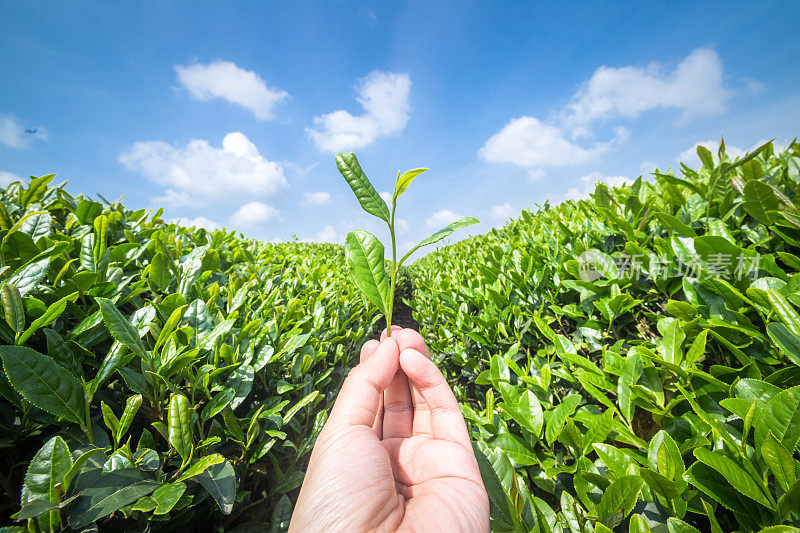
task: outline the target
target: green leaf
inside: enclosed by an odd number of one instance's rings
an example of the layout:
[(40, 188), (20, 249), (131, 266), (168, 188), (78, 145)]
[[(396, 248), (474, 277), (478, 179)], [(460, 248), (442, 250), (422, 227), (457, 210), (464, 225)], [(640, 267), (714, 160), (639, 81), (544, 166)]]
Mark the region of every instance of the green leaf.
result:
[(356, 230), (347, 234), (345, 244), (346, 260), (356, 284), (366, 297), (385, 315), (391, 306), (392, 295), (389, 294), (390, 288), (386, 273), (384, 262), (384, 248), (382, 244), (375, 236), (368, 232), (360, 230)]
[(670, 322), (664, 333), (661, 348), (664, 359), (668, 362), (676, 365), (680, 365), (683, 359), (682, 348), (682, 343), (685, 338), (685, 334), (681, 328), (680, 319), (675, 319)]
[(56, 320), (63, 312), (69, 302), (73, 302), (78, 298), (78, 293), (76, 292), (62, 298), (50, 305), (44, 313), (32, 322), (31, 326), (24, 331), (19, 337), (17, 344), (24, 344), (26, 340), (42, 327)]
[(115, 442), (118, 442), (118, 435), (120, 423), (118, 418), (115, 415), (109, 406), (104, 403), (106, 402), (101, 402), (101, 408), (103, 419), (105, 423), (107, 428), (111, 431), (114, 438)]
[(796, 465), (791, 453), (769, 432), (764, 441), (761, 448), (761, 454), (770, 470), (784, 491), (788, 492), (794, 484), (796, 480)]
[(759, 482), (755, 480), (732, 460), (725, 456), (719, 453), (715, 453), (705, 448), (697, 448), (692, 452), (699, 461), (715, 470), (734, 487), (737, 491), (768, 508), (774, 508), (765, 496), (764, 491)]
[(118, 444), (123, 435), (127, 432), (131, 425), (135, 416), (137, 413), (142, 403), (143, 399), (141, 394), (131, 396), (127, 399), (126, 406), (119, 420), (119, 430), (117, 440)]
[(533, 392), (529, 390), (525, 390), (520, 396), (516, 405), (512, 405), (506, 404), (504, 408), (519, 425), (537, 437), (540, 435), (544, 422), (543, 412), (540, 402)]
[(184, 481), (190, 478), (201, 474), (206, 471), (210, 467), (224, 462), (225, 458), (219, 454), (212, 454), (203, 457), (188, 468), (183, 473), (178, 479), (177, 481)]
[(164, 253), (157, 252), (154, 256), (150, 264), (148, 274), (148, 280), (159, 290), (165, 290), (173, 280), (174, 278), (169, 266), (169, 260)]
[(364, 210), (388, 223), (390, 220), (390, 214), (386, 203), (373, 186), (361, 168), (359, 163), (354, 153), (340, 153), (336, 155), (335, 159), (337, 167), (351, 188), (359, 202)]
[(168, 419), (168, 440), (184, 461), (188, 461), (192, 450), (192, 440), (191, 417), (189, 409), (189, 399), (180, 394), (172, 394), (169, 402)]
[(743, 196), (744, 200), (742, 206), (748, 214), (763, 224), (770, 225), (774, 224), (775, 218), (771, 212), (779, 209), (780, 202), (773, 189), (768, 184), (755, 180), (751, 180), (746, 183)]
[(171, 483), (165, 484), (159, 487), (153, 492), (151, 496), (157, 505), (153, 513), (156, 515), (161, 515), (169, 513), (184, 493), (186, 489), (186, 485), (179, 481)]
[(237, 484), (234, 469), (228, 461), (224, 461), (223, 463), (215, 464), (209, 467), (202, 473), (196, 476), (196, 480), (205, 488), (218, 504), (223, 514), (227, 515), (231, 513), (236, 495), (236, 488)]
[(636, 514), (631, 515), (628, 533), (651, 533), (651, 530), (645, 518), (641, 514), (636, 513)]
[(71, 373), (56, 363), (53, 359), (26, 347), (0, 346), (0, 354), (7, 377), (12, 386), (28, 401), (39, 408), (56, 416), (63, 417), (83, 427), (85, 414), (85, 403), (83, 386)]
[(704, 167), (711, 169), (715, 168), (714, 167), (713, 157), (711, 151), (704, 146), (698, 144), (696, 151), (698, 156), (702, 163)]
[(795, 365), (800, 366), (800, 337), (794, 333), (784, 324), (776, 322), (772, 322), (767, 325), (767, 331), (770, 337), (775, 344), (786, 356)]
[(670, 435), (665, 431), (661, 429), (651, 440), (648, 451), (648, 464), (652, 470), (657, 471), (668, 479), (673, 480), (677, 480), (681, 478), (685, 470), (684, 463), (679, 449), (677, 445)]
[(669, 500), (676, 498), (681, 494), (677, 484), (675, 482), (659, 473), (642, 467), (639, 472), (641, 476), (652, 490), (653, 490)]
[(399, 172), (397, 178), (393, 197), (393, 201), (395, 200), (406, 191), (412, 182), (417, 176), (430, 169), (427, 168), (418, 168), (406, 171), (401, 174)]
[(667, 527), (669, 533), (701, 533), (696, 528), (685, 522), (679, 519), (673, 517), (669, 517), (667, 521)]
[(96, 300), (100, 307), (104, 323), (113, 337), (143, 359), (147, 359), (147, 350), (139, 336), (137, 329), (125, 318), (111, 301), (105, 298), (97, 297)]
[(25, 296), (39, 284), (46, 274), (49, 268), (49, 257), (38, 261), (29, 263), (16, 270), (6, 281), (8, 284), (13, 285), (18, 289), (20, 296)]
[(316, 399), (320, 395), (320, 391), (313, 391), (307, 395), (290, 408), (284, 416), (284, 424), (288, 424), (298, 411)]
[(441, 229), (429, 237), (421, 241), (404, 255), (399, 262), (399, 264), (403, 264), (406, 258), (412, 255), (417, 250), (422, 247), (430, 245), (440, 241), (453, 233), (455, 230), (481, 222), (477, 218), (471, 217), (465, 217), (452, 223)]
[(90, 484), (84, 489), (82, 494), (75, 502), (69, 513), (69, 524), (73, 529), (78, 529), (109, 515), (121, 508), (153, 492), (161, 483), (146, 478), (140, 470), (132, 468), (125, 468), (112, 471), (103, 475)]
[(604, 524), (614, 526), (623, 520), (635, 505), (639, 494), (645, 482), (641, 477), (634, 475), (624, 475), (612, 482), (610, 486), (606, 489), (598, 506), (597, 511)]
[(5, 319), (8, 324), (17, 335), (21, 333), (25, 325), (25, 312), (21, 296), (19, 292), (15, 286), (5, 282), (0, 289), (0, 296), (1, 296), (5, 314)]
[[(61, 499), (61, 492), (60, 485), (73, 464), (73, 460), (68, 447), (64, 440), (59, 436), (55, 436), (47, 441), (37, 452), (30, 462), (23, 483), (21, 492), (20, 503), (22, 507), (31, 502), (41, 500), (57, 504)], [(58, 522), (58, 513), (53, 512), (49, 518), (51, 525)]]
[(783, 295), (771, 289), (767, 289), (767, 298), (778, 317), (789, 329), (793, 334), (800, 336), (800, 316), (794, 308), (786, 299)]
[(770, 430), (787, 450), (794, 451), (800, 439), (800, 386), (796, 386), (777, 393), (765, 406), (756, 419), (755, 444), (758, 451), (767, 434)]

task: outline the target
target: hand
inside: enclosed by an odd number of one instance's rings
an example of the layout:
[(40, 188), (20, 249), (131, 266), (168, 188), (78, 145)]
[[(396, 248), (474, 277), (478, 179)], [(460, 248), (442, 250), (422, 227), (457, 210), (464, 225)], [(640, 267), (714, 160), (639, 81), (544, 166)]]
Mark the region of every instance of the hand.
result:
[(369, 341), (361, 349), (361, 363), (351, 371), (344, 383), (329, 418), (314, 447), (304, 482), (291, 520), (290, 531), (462, 531), (489, 531), (489, 502), (458, 403), (440, 371), (431, 360), (423, 338), (414, 330), (392, 327), (392, 337)]

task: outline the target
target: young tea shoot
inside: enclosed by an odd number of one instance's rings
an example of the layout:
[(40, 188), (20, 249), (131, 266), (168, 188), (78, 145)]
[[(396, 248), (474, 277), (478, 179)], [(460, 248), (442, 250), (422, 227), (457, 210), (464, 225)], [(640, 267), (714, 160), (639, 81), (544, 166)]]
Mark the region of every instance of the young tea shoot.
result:
[(391, 270), (387, 272), (384, 255), (384, 245), (372, 234), (363, 230), (352, 231), (347, 234), (345, 243), (346, 259), (356, 284), (368, 299), (386, 316), (387, 336), (391, 336), (391, 326), (395, 289), (399, 267), (419, 248), (433, 244), (452, 234), (455, 230), (480, 222), (475, 217), (465, 217), (450, 224), (420, 242), (410, 250), (398, 261), (397, 256), (395, 225), (395, 215), (397, 199), (405, 192), (417, 176), (428, 170), (427, 168), (417, 168), (398, 174), (394, 191), (392, 195), (391, 210), (364, 173), (354, 153), (338, 153), (335, 159), (339, 170), (353, 191), (363, 209), (387, 223), (391, 238), (392, 253)]

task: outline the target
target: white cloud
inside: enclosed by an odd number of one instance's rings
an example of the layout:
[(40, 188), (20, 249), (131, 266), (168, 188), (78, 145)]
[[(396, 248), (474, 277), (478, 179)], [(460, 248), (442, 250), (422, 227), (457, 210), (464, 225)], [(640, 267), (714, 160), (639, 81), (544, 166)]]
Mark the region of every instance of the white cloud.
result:
[(576, 200), (588, 198), (590, 194), (594, 192), (596, 183), (602, 182), (611, 187), (619, 187), (625, 185), (629, 185), (634, 184), (635, 180), (622, 176), (604, 176), (597, 172), (583, 176), (578, 179), (578, 186), (570, 188), (567, 193), (567, 199)]
[(275, 220), (280, 220), (279, 210), (269, 205), (259, 202), (254, 201), (243, 204), (230, 218), (231, 224), (238, 227), (243, 227), (250, 228), (256, 226)]
[(20, 177), (10, 172), (4, 171), (0, 171), (0, 187), (7, 187), (11, 183), (16, 181), (20, 181), (21, 179)]
[(337, 244), (343, 244), (345, 238), (344, 234), (337, 232), (333, 226), (329, 224), (320, 230), (315, 236), (313, 240), (315, 242), (321, 242)]
[(176, 147), (161, 141), (139, 141), (119, 156), (119, 161), (129, 170), (141, 173), (146, 179), (165, 187), (163, 195), (153, 199), (158, 203), (173, 207), (183, 205), (200, 206), (242, 196), (253, 197), (264, 197), (275, 193), (287, 184), (282, 167), (276, 163), (265, 159), (254, 144), (242, 133), (234, 132), (224, 136), (221, 149), (211, 146), (208, 141), (200, 139), (190, 141), (185, 147)]
[(599, 68), (567, 107), (568, 116), (565, 122), (569, 125), (583, 127), (595, 120), (618, 116), (634, 118), (646, 111), (657, 108), (674, 108), (680, 110), (684, 121), (698, 116), (717, 115), (726, 111), (726, 102), (732, 93), (722, 84), (723, 72), (722, 63), (717, 53), (710, 49), (701, 48), (693, 51), (670, 72), (655, 63), (643, 68), (630, 66), (617, 68), (605, 66)]
[(535, 182), (540, 180), (546, 176), (546, 174), (544, 170), (540, 168), (536, 168), (528, 171), (527, 174), (528, 180), (531, 182)]
[(322, 191), (318, 192), (310, 192), (304, 193), (304, 199), (303, 203), (307, 205), (324, 205), (329, 203), (331, 196), (329, 192)]
[(359, 81), (357, 88), (358, 96), (357, 100), (364, 109), (364, 113), (356, 117), (344, 109), (313, 118), (314, 128), (306, 128), (307, 133), (320, 151), (335, 152), (363, 148), (380, 138), (397, 134), (404, 128), (408, 120), (410, 107), (408, 101), (411, 84), (408, 74), (390, 73), (376, 70)]
[(379, 194), (384, 200), (387, 204), (391, 204), (393, 194), (387, 191), (379, 191)]
[[(539, 179), (541, 170), (536, 167), (547, 166), (553, 167), (574, 165), (588, 162), (607, 150), (611, 142), (596, 143), (590, 148), (584, 148), (566, 139), (563, 130), (557, 126), (544, 123), (533, 117), (525, 116), (512, 120), (488, 140), (479, 152), (480, 156), (489, 162), (511, 163), (520, 166), (536, 169), (533, 174), (529, 173), (529, 179)], [(623, 130), (619, 130), (618, 137), (624, 137)]]
[(214, 231), (222, 228), (222, 226), (216, 222), (204, 216), (199, 216), (194, 218), (182, 218), (174, 219), (173, 222), (184, 227), (195, 227), (204, 228), (209, 231)]
[(510, 203), (503, 203), (505, 204), (497, 205), (493, 206), (491, 210), (491, 217), (496, 220), (500, 220), (501, 221), (506, 220), (512, 216), (515, 212)]
[(448, 209), (444, 209), (437, 212), (432, 215), (426, 220), (426, 224), (429, 228), (438, 230), (463, 217)]
[(27, 128), (21, 124), (13, 115), (0, 116), (0, 143), (12, 148), (24, 148), (28, 146), (32, 139), (48, 140), (48, 131), (41, 127)]
[(409, 224), (406, 220), (398, 217), (395, 221), (395, 227), (398, 234), (403, 234), (407, 232), (410, 228)]
[(254, 72), (242, 69), (231, 62), (217, 60), (207, 64), (196, 63), (186, 66), (176, 65), (175, 69), (180, 82), (189, 92), (192, 97), (201, 101), (207, 101), (213, 98), (220, 98), (249, 110), (260, 120), (265, 120), (273, 118), (273, 108), (289, 96), (287, 92), (268, 87), (263, 79)]
[(726, 112), (726, 104), (732, 92), (723, 85), (723, 66), (715, 50), (701, 48), (692, 52), (671, 70), (655, 63), (645, 67), (599, 67), (566, 106), (545, 122), (529, 115), (510, 120), (502, 129), (489, 138), (479, 152), (480, 157), (491, 162), (510, 163), (529, 169), (528, 177), (532, 182), (544, 176), (542, 168), (584, 164), (595, 160), (612, 146), (625, 143), (630, 135), (628, 130), (618, 125), (612, 128), (614, 135), (612, 140), (603, 142), (581, 143), (578, 139), (591, 137), (594, 122), (622, 117), (632, 119), (646, 111), (658, 108), (674, 109), (680, 112), (680, 120), (685, 121), (695, 117), (720, 114)]

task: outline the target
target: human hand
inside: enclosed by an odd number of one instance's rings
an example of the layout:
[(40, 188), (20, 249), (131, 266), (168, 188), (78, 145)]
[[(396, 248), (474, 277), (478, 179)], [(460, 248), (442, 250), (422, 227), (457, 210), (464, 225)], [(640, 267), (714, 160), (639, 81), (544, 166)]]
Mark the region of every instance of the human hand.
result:
[(459, 405), (442, 374), (431, 360), (423, 339), (416, 331), (392, 326), (392, 337), (368, 341), (361, 349), (361, 363), (352, 370), (343, 384), (328, 421), (317, 439), (291, 522), (290, 531), (489, 531), (489, 503)]

